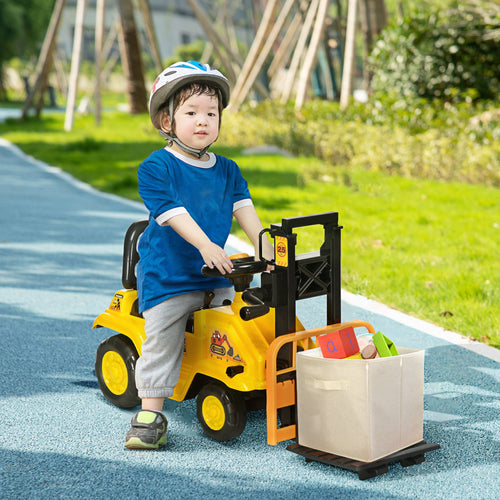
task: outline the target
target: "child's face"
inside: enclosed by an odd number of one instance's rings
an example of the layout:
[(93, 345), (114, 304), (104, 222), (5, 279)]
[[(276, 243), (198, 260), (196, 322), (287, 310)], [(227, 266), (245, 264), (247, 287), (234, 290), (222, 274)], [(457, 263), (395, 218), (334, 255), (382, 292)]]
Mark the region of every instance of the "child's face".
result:
[[(216, 141), (219, 131), (219, 118), (218, 97), (204, 94), (190, 96), (178, 107), (174, 114), (175, 129), (174, 131), (177, 137), (185, 144), (193, 148), (202, 149)], [(165, 123), (166, 132), (170, 132), (170, 121), (167, 116)], [(171, 146), (176, 149), (176, 143)], [(179, 150), (179, 152), (186, 153)]]

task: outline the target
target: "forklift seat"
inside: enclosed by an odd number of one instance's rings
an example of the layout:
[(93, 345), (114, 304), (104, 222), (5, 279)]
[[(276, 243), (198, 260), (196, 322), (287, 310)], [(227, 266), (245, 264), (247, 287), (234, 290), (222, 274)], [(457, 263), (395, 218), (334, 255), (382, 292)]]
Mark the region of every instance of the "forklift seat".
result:
[(139, 239), (142, 234), (148, 225), (148, 220), (140, 220), (131, 224), (126, 233), (124, 240), (123, 260), (122, 271), (122, 285), (127, 289), (137, 289), (136, 266), (139, 260), (139, 255), (137, 249)]

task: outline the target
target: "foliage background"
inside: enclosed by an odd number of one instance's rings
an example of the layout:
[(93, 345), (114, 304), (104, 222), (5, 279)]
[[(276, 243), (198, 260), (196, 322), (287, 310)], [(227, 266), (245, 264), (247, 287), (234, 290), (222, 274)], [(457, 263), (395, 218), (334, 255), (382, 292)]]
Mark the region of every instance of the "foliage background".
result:
[(4, 85), (4, 67), (7, 62), (15, 57), (28, 61), (34, 57), (37, 57), (48, 25), (54, 2), (50, 0), (0, 0), (0, 38), (1, 42), (0, 59), (0, 99), (6, 99), (7, 95)]
[(496, 99), (500, 93), (500, 7), (497, 3), (466, 0), (462, 2), (454, 2), (447, 8), (443, 9), (431, 4), (413, 8), (402, 18), (393, 16), (389, 25), (383, 32), (376, 43), (370, 56), (371, 70), (373, 72), (372, 89), (375, 93), (393, 93), (403, 97), (424, 97), (430, 99), (438, 98), (449, 101), (462, 100), (464, 96), (480, 99)]

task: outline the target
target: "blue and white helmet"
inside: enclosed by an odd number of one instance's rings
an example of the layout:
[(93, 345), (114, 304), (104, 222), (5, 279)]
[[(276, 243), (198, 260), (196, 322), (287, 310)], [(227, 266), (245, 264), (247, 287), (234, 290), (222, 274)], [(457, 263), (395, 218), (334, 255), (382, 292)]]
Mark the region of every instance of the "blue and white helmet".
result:
[(165, 103), (170, 102), (178, 89), (192, 82), (205, 82), (210, 84), (220, 91), (220, 96), (223, 108), (228, 106), (230, 95), (230, 89), (228, 80), (222, 73), (206, 64), (191, 60), (187, 62), (179, 62), (172, 65), (167, 68), (156, 78), (151, 91), (149, 102), (149, 111), (152, 123), (157, 129), (161, 129), (159, 110)]

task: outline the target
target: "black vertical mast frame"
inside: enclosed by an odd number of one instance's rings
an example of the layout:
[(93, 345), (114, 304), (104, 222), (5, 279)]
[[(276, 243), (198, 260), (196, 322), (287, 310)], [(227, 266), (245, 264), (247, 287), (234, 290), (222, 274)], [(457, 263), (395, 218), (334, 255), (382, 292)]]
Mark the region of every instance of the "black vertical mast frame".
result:
[[(312, 215), (283, 218), (281, 224), (273, 224), (268, 231), (275, 242), (275, 269), (271, 272), (272, 292), (272, 305), (275, 309), (275, 337), (296, 332), (296, 301), (307, 298), (323, 295), (327, 295), (327, 325), (341, 323), (341, 232), (342, 226), (338, 226), (338, 212), (328, 212)], [(322, 225), (324, 229), (324, 241), (319, 251), (304, 254), (296, 255), (297, 236), (292, 230), (313, 225)], [(285, 249), (286, 255), (286, 265), (279, 265), (277, 242), (276, 237), (286, 238), (286, 245)]]

